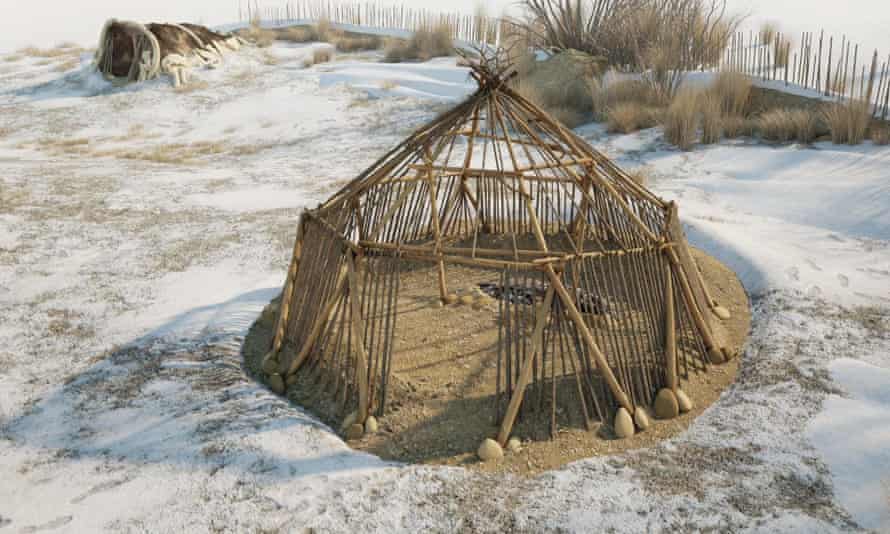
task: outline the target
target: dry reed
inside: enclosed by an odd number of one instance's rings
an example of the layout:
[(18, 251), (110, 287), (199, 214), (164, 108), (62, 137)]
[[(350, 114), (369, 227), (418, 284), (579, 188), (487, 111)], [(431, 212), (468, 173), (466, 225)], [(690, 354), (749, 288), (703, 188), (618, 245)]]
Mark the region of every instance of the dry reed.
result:
[(632, 102), (622, 102), (612, 107), (606, 112), (607, 122), (607, 130), (611, 133), (621, 133), (625, 134), (648, 128), (654, 127), (658, 122), (658, 110), (647, 106), (643, 106)]
[(694, 144), (698, 125), (698, 116), (697, 101), (701, 96), (700, 92), (687, 89), (679, 92), (664, 114), (664, 134), (666, 141), (684, 150), (690, 150)]
[(704, 144), (713, 144), (719, 142), (723, 135), (723, 127), (722, 104), (721, 99), (713, 94), (705, 94), (701, 101), (701, 130), (702, 128), (701, 141)]
[(874, 144), (880, 146), (885, 146), (890, 145), (890, 126), (883, 125), (885, 126), (876, 126), (872, 128), (871, 134), (871, 138)]
[(758, 127), (762, 137), (767, 140), (781, 142), (788, 142), (794, 140), (804, 143), (810, 143), (814, 139), (817, 124), (816, 117), (812, 112), (802, 109), (775, 109), (765, 112), (758, 120)]
[(390, 41), (386, 49), (385, 58), (386, 62), (398, 62), (416, 60), (425, 61), (437, 57), (449, 56), (454, 53), (451, 28), (447, 25), (442, 24), (432, 28), (422, 28), (414, 32), (407, 41), (396, 40)]
[(835, 103), (823, 111), (823, 119), (828, 127), (832, 141), (837, 144), (848, 144), (853, 145), (860, 144), (865, 138), (871, 116), (871, 108), (868, 102), (855, 101), (847, 103)]
[(709, 89), (709, 92), (718, 98), (721, 109), (724, 114), (731, 115), (744, 115), (751, 93), (752, 87), (752, 83), (750, 79), (742, 73), (729, 71), (719, 73)]

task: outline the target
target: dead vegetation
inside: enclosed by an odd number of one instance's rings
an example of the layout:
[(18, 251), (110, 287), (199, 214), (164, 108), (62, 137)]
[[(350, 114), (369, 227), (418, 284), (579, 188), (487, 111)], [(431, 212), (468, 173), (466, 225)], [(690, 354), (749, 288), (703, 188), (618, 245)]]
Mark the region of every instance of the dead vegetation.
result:
[(811, 143), (815, 137), (817, 117), (808, 110), (800, 109), (775, 109), (767, 112), (760, 116), (758, 124), (761, 135), (764, 139), (781, 143), (796, 141), (806, 144)]
[(865, 138), (871, 118), (871, 108), (867, 102), (854, 101), (847, 103), (836, 103), (823, 110), (822, 116), (829, 130), (832, 142), (838, 144), (856, 145), (861, 143)]
[(698, 107), (697, 102), (700, 96), (700, 92), (687, 89), (679, 92), (667, 109), (664, 116), (664, 136), (668, 142), (684, 150), (690, 150), (695, 142), (698, 125)]
[(301, 26), (292, 26), (281, 28), (264, 28), (257, 24), (253, 24), (247, 28), (238, 31), (239, 35), (252, 42), (258, 47), (263, 48), (269, 47), (276, 41), (295, 43), (305, 43), (320, 42), (333, 44), (337, 51), (346, 52), (355, 52), (369, 50), (377, 50), (383, 48), (385, 41), (383, 37), (376, 35), (371, 35), (344, 31), (333, 27), (329, 21), (323, 19), (316, 24)]
[(425, 61), (437, 57), (449, 56), (454, 54), (451, 27), (443, 24), (430, 28), (422, 28), (414, 32), (407, 41), (393, 40), (386, 45), (385, 60), (392, 63), (406, 61)]

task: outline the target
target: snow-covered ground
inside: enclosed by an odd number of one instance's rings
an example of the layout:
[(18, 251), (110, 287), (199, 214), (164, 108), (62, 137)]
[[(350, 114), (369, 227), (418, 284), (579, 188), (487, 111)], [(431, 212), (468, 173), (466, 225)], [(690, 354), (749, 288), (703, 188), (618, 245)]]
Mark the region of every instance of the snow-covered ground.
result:
[(684, 153), (663, 146), (658, 130), (611, 138), (594, 124), (577, 131), (627, 167), (646, 165), (657, 193), (678, 201), (691, 239), (736, 269), (754, 298), (754, 327), (737, 382), (682, 435), (651, 450), (584, 460), (529, 480), (460, 469), (395, 465), (351, 449), (326, 427), (243, 376), (238, 350), (246, 329), (283, 281), (300, 208), (314, 206), (406, 134), (474, 88), (452, 58), (419, 64), (383, 65), (374, 54), (356, 54), (304, 70), (301, 63), (313, 46), (278, 45), (229, 57), (223, 68), (196, 74), (208, 86), (178, 93), (162, 81), (113, 90), (87, 71), (88, 53), (79, 67), (60, 72), (63, 59), (0, 57), (0, 419), (0, 531), (451, 531), (816, 531), (890, 530), (890, 455), (890, 151), (873, 147), (776, 147), (738, 141)]

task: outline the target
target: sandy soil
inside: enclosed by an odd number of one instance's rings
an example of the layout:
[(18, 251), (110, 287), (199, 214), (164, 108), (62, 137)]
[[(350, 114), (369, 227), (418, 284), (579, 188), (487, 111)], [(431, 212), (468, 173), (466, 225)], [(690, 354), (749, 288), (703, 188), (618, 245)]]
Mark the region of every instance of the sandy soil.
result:
[[(475, 453), (480, 441), (497, 433), (494, 405), (498, 334), (498, 301), (484, 298), (442, 307), (439, 303), (435, 266), (415, 265), (402, 272), (393, 362), (394, 387), (378, 433), (350, 442), (351, 446), (387, 459), (425, 464), (462, 465), (485, 471), (505, 471), (530, 476), (579, 459), (647, 447), (678, 434), (715, 401), (736, 376), (738, 360), (712, 367), (705, 373), (690, 372), (680, 384), (694, 402), (694, 409), (674, 420), (657, 422), (648, 430), (625, 440), (617, 439), (610, 426), (596, 422), (591, 430), (586, 430), (569, 375), (558, 380), (558, 433), (551, 438), (548, 426), (551, 412), (549, 384), (541, 384), (547, 391), (542, 404), (527, 403), (511, 435), (522, 439), (522, 449), (517, 453), (508, 452), (502, 462), (480, 463)], [(751, 319), (748, 298), (733, 271), (698, 249), (693, 251), (716, 298), (733, 313), (731, 319), (723, 323), (728, 347), (738, 351), (746, 341)], [(288, 398), (337, 428), (342, 419), (326, 395), (318, 391), (313, 380), (294, 383), (287, 391)], [(461, 266), (448, 266), (448, 288), (459, 295), (472, 297), (481, 283), (497, 283), (499, 274), (493, 271)], [(270, 326), (259, 320), (247, 336), (244, 352), (248, 368), (255, 371), (270, 342)]]

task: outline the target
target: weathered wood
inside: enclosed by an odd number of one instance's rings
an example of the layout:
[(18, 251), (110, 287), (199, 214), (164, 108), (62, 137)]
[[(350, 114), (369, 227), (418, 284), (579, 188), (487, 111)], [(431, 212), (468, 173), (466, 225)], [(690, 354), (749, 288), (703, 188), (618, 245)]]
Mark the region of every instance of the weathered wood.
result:
[(675, 391), (678, 386), (677, 369), (676, 365), (677, 361), (676, 328), (674, 295), (672, 269), (668, 266), (665, 270), (664, 290), (665, 292), (664, 302), (665, 310), (665, 351), (666, 379), (667, 387)]
[(287, 376), (296, 373), (304, 362), (311, 352), (318, 337), (321, 333), (324, 327), (328, 322), (336, 304), (340, 300), (346, 281), (347, 272), (344, 266), (338, 276), (334, 291), (328, 302), (323, 306), (310, 332), (296, 356), (289, 364), (286, 362), (281, 362), (281, 374)]
[(623, 389), (615, 377), (604, 355), (596, 343), (581, 314), (575, 305), (570, 295), (551, 266), (547, 264), (545, 271), (550, 279), (552, 285), (581, 336), (596, 361), (597, 366), (608, 385), (612, 394), (621, 406), (633, 414), (633, 407)]
[(511, 431), (528, 383), (531, 378), (535, 360), (540, 354), (543, 343), (543, 331), (550, 316), (554, 293), (554, 289), (551, 285), (547, 290), (543, 301), (538, 311), (536, 323), (532, 336), (532, 351), (526, 358), (521, 369), (518, 381), (514, 389), (500, 428), (497, 438), (498, 442), (501, 446), (505, 445)]
[(368, 415), (369, 409), (369, 393), (367, 364), (368, 359), (364, 343), (364, 330), (359, 299), (359, 293), (355, 262), (352, 254), (347, 254), (347, 271), (349, 287), (349, 297), (351, 308), (351, 323), (352, 333), (351, 338), (356, 361), (356, 377), (358, 385), (358, 412), (357, 423), (363, 424)]

